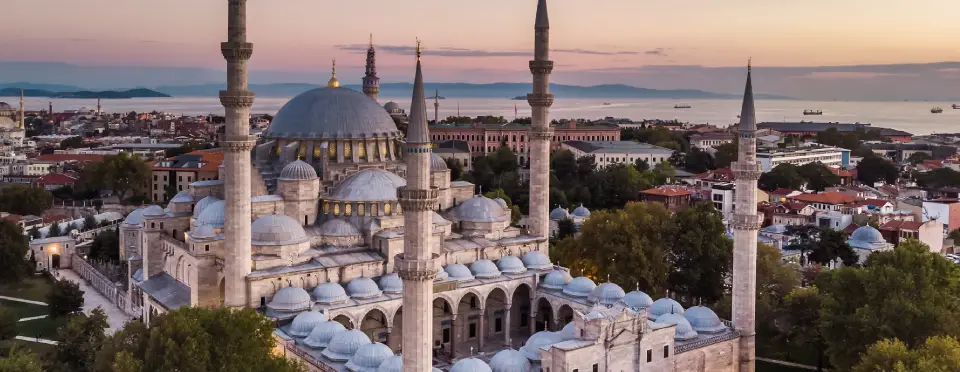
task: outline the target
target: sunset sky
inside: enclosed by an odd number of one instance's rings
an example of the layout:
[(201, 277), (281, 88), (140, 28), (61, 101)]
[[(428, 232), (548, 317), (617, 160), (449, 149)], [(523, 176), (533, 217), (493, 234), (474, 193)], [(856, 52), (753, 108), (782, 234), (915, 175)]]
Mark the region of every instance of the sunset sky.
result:
[[(582, 84), (597, 77), (591, 73), (656, 66), (692, 66), (715, 67), (742, 66), (750, 55), (758, 66), (803, 67), (943, 62), (960, 60), (960, 0), (801, 0), (689, 0), (682, 2), (639, 0), (550, 0), (553, 57), (568, 82)], [(345, 72), (356, 74), (363, 63), (362, 46), (373, 32), (384, 81), (409, 81), (409, 48), (419, 36), (423, 41), (433, 81), (523, 81), (532, 46), (535, 0), (339, 0), (249, 0), (248, 5), (249, 39), (256, 45), (250, 69), (300, 73), (327, 71), (332, 57)], [(224, 68), (217, 44), (226, 38), (226, 0), (6, 0), (4, 22), (0, 22), (0, 61), (44, 61), (88, 65)]]

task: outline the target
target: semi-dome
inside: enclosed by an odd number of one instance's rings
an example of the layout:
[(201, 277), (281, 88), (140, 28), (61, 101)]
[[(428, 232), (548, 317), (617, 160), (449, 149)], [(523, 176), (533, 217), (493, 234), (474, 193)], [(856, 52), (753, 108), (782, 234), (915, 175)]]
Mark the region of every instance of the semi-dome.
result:
[(625, 292), (621, 287), (613, 283), (603, 283), (596, 287), (591, 293), (589, 297), (590, 301), (607, 306), (612, 306), (625, 297)]
[(565, 286), (562, 292), (568, 296), (579, 297), (588, 297), (596, 287), (596, 284), (590, 279), (582, 276), (573, 279)]
[(375, 168), (376, 169), (366, 169), (350, 176), (341, 182), (331, 193), (326, 200), (335, 201), (362, 201), (366, 202), (377, 201), (390, 201), (397, 200), (397, 189), (406, 185), (406, 180), (399, 176), (389, 171)]
[(881, 249), (887, 246), (887, 243), (880, 232), (876, 228), (869, 226), (863, 226), (856, 229), (850, 236), (848, 243), (851, 247), (865, 249)]
[(143, 221), (143, 214), (146, 208), (140, 208), (135, 210), (128, 214), (124, 221), (124, 224), (129, 225), (140, 225)]
[(449, 278), (449, 274), (445, 271), (443, 267), (438, 267), (437, 273), (435, 278), (433, 279), (436, 281), (441, 281), (448, 280)]
[(518, 257), (512, 256), (504, 256), (499, 259), (497, 263), (497, 267), (500, 272), (507, 274), (520, 274), (526, 272), (527, 270), (522, 261)]
[(346, 362), (354, 355), (361, 346), (371, 344), (370, 338), (360, 330), (352, 329), (336, 333), (322, 353), (322, 355), (333, 361), (340, 362)]
[(622, 298), (622, 302), (628, 307), (634, 310), (638, 310), (650, 307), (654, 302), (650, 296), (643, 292), (638, 290), (636, 290), (628, 293)]
[(336, 218), (326, 221), (320, 228), (320, 235), (328, 237), (337, 237), (356, 236), (360, 235), (359, 230), (353, 225), (341, 219)]
[(494, 355), (490, 360), (489, 367), (494, 372), (531, 372), (532, 367), (529, 361), (523, 353), (514, 349), (505, 349)]
[(143, 212), (143, 216), (147, 217), (151, 217), (164, 216), (165, 212), (163, 208), (157, 205), (149, 205)]
[(675, 340), (689, 340), (697, 337), (698, 335), (691, 325), (683, 315), (679, 314), (665, 314), (655, 320), (657, 323), (666, 324), (671, 324), (676, 325), (675, 334)]
[(308, 237), (299, 222), (286, 215), (275, 215), (269, 214), (261, 217), (252, 223), (251, 228), (251, 234), (252, 244), (257, 246), (270, 245), (283, 245), (298, 244), (307, 241)]
[(181, 191), (175, 195), (170, 201), (172, 203), (192, 203), (193, 199), (189, 192), (185, 191)]
[(506, 201), (502, 198), (498, 198), (500, 197), (494, 199), (494, 203), (495, 201), (501, 208), (505, 209), (509, 209), (509, 207)]
[(298, 287), (291, 286), (282, 288), (276, 293), (267, 305), (268, 308), (273, 310), (287, 312), (301, 311), (309, 309), (311, 306), (311, 301), (309, 293), (305, 290)]
[(198, 218), (201, 213), (205, 208), (214, 203), (221, 200), (213, 196), (206, 196), (199, 201), (194, 207), (193, 218)]
[(452, 222), (446, 219), (434, 210), (432, 213), (432, 223), (436, 225), (446, 226), (452, 224)]
[(298, 159), (284, 166), (280, 173), (279, 179), (284, 180), (313, 180), (318, 178), (317, 172), (310, 164)]
[(394, 356), (392, 350), (387, 346), (381, 343), (371, 343), (359, 347), (345, 365), (348, 370), (355, 372), (375, 372), (382, 363), (388, 358)]
[(331, 341), (335, 334), (345, 330), (346, 329), (340, 322), (328, 320), (317, 324), (310, 333), (302, 342), (308, 346), (315, 349), (327, 347), (330, 341)]
[(548, 257), (543, 252), (539, 251), (529, 251), (522, 256), (521, 259), (528, 269), (539, 270), (543, 270), (552, 268), (553, 266)]
[(541, 359), (539, 351), (541, 347), (551, 345), (562, 341), (561, 337), (554, 332), (546, 331), (540, 331), (531, 336), (520, 350), (528, 360), (535, 362), (540, 361)]
[(307, 337), (318, 324), (327, 321), (327, 318), (325, 314), (312, 310), (310, 311), (306, 311), (299, 314), (294, 318), (290, 326), (289, 331), (290, 335), (296, 337)]
[(225, 201), (219, 200), (212, 203), (203, 210), (194, 222), (194, 226), (198, 226), (206, 224), (211, 225), (216, 228), (223, 228), (225, 220)]
[(566, 209), (564, 209), (558, 206), (558, 207), (551, 211), (549, 215), (549, 219), (556, 221), (565, 219), (569, 218), (569, 215)]
[(268, 128), (262, 135), (266, 138), (327, 139), (397, 137), (401, 136), (392, 118), (376, 102), (360, 92), (351, 89), (327, 87), (309, 90), (294, 97), (279, 110)]
[(662, 298), (653, 302), (649, 310), (649, 318), (657, 320), (661, 316), (665, 314), (683, 314), (684, 310), (682, 306), (676, 301), (670, 298)]
[(539, 285), (545, 289), (559, 291), (563, 289), (572, 279), (568, 272), (561, 270), (555, 270), (557, 271), (552, 271), (545, 275), (544, 279)]
[(491, 261), (486, 259), (482, 259), (474, 262), (470, 265), (470, 269), (473, 274), (476, 278), (487, 279), (499, 277), (501, 273), (497, 267), (498, 266)]
[(575, 330), (576, 328), (575, 323), (571, 321), (564, 326), (557, 334), (562, 340), (570, 340), (576, 338)]
[(449, 372), (492, 372), (491, 368), (484, 362), (482, 360), (470, 357), (458, 361), (450, 368)]
[(573, 216), (582, 218), (586, 218), (590, 217), (591, 213), (589, 209), (585, 208), (582, 204), (578, 207), (573, 210), (572, 214)]
[(713, 333), (724, 331), (726, 327), (713, 310), (703, 306), (693, 306), (684, 311), (683, 315), (691, 325), (696, 332)]
[(430, 170), (433, 172), (441, 171), (445, 171), (449, 170), (445, 160), (441, 157), (435, 153), (431, 152), (430, 165)]
[(349, 299), (344, 289), (340, 284), (331, 282), (329, 282), (320, 284), (313, 289), (313, 294), (318, 304), (326, 305), (343, 302)]
[(190, 238), (196, 240), (201, 240), (214, 239), (217, 235), (215, 230), (213, 226), (209, 225), (202, 225), (192, 230), (189, 234)]
[(376, 297), (382, 294), (378, 286), (372, 279), (365, 277), (359, 277), (352, 280), (347, 284), (347, 292), (351, 298), (358, 299), (364, 299)]
[(454, 210), (454, 214), (456, 218), (462, 221), (473, 222), (498, 222), (507, 221), (509, 217), (501, 206), (491, 199), (481, 195), (477, 195), (465, 201)]
[(469, 281), (475, 279), (471, 271), (464, 265), (454, 263), (456, 264), (450, 264), (445, 267), (444, 270), (448, 275), (450, 280), (461, 281)]
[(379, 281), (379, 286), (382, 291), (389, 294), (401, 294), (403, 289), (403, 282), (397, 273), (391, 273), (381, 277)]

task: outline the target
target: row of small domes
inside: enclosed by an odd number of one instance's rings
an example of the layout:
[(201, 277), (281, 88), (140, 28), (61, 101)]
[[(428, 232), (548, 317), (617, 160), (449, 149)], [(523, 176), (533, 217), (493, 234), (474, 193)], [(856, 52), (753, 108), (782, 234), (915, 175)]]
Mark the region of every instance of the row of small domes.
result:
[(572, 213), (569, 213), (566, 209), (559, 207), (559, 206), (550, 212), (549, 218), (556, 221), (566, 219), (571, 217), (582, 218), (588, 218), (591, 214), (590, 210), (585, 207), (581, 204), (580, 206), (574, 209)]

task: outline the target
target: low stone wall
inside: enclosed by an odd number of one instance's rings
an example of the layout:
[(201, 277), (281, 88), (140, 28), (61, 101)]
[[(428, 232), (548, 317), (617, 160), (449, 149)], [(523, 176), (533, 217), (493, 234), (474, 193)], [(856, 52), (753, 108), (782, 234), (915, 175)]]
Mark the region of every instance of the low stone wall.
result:
[(73, 270), (85, 280), (98, 292), (102, 295), (107, 298), (119, 308), (130, 316), (141, 316), (139, 307), (129, 303), (127, 293), (122, 283), (112, 281), (93, 267), (92, 265), (80, 256), (75, 254), (72, 256), (73, 264)]

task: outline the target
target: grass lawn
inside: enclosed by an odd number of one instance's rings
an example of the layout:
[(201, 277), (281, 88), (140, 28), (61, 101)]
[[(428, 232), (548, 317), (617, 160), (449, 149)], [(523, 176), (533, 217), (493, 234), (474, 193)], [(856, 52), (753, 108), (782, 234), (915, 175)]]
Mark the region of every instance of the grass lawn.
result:
[(36, 275), (26, 278), (18, 283), (4, 283), (0, 284), (0, 296), (5, 296), (25, 299), (29, 300), (45, 302), (48, 294), (52, 287), (52, 281), (43, 275)]
[(38, 305), (14, 301), (4, 300), (0, 299), (0, 308), (10, 309), (16, 313), (18, 319), (48, 314), (50, 309), (46, 306)]
[(45, 339), (59, 341), (58, 328), (64, 325), (69, 321), (69, 317), (55, 318), (48, 317), (45, 318), (21, 322), (18, 322), (17, 327), (17, 333), (19, 336), (30, 337), (38, 337)]

